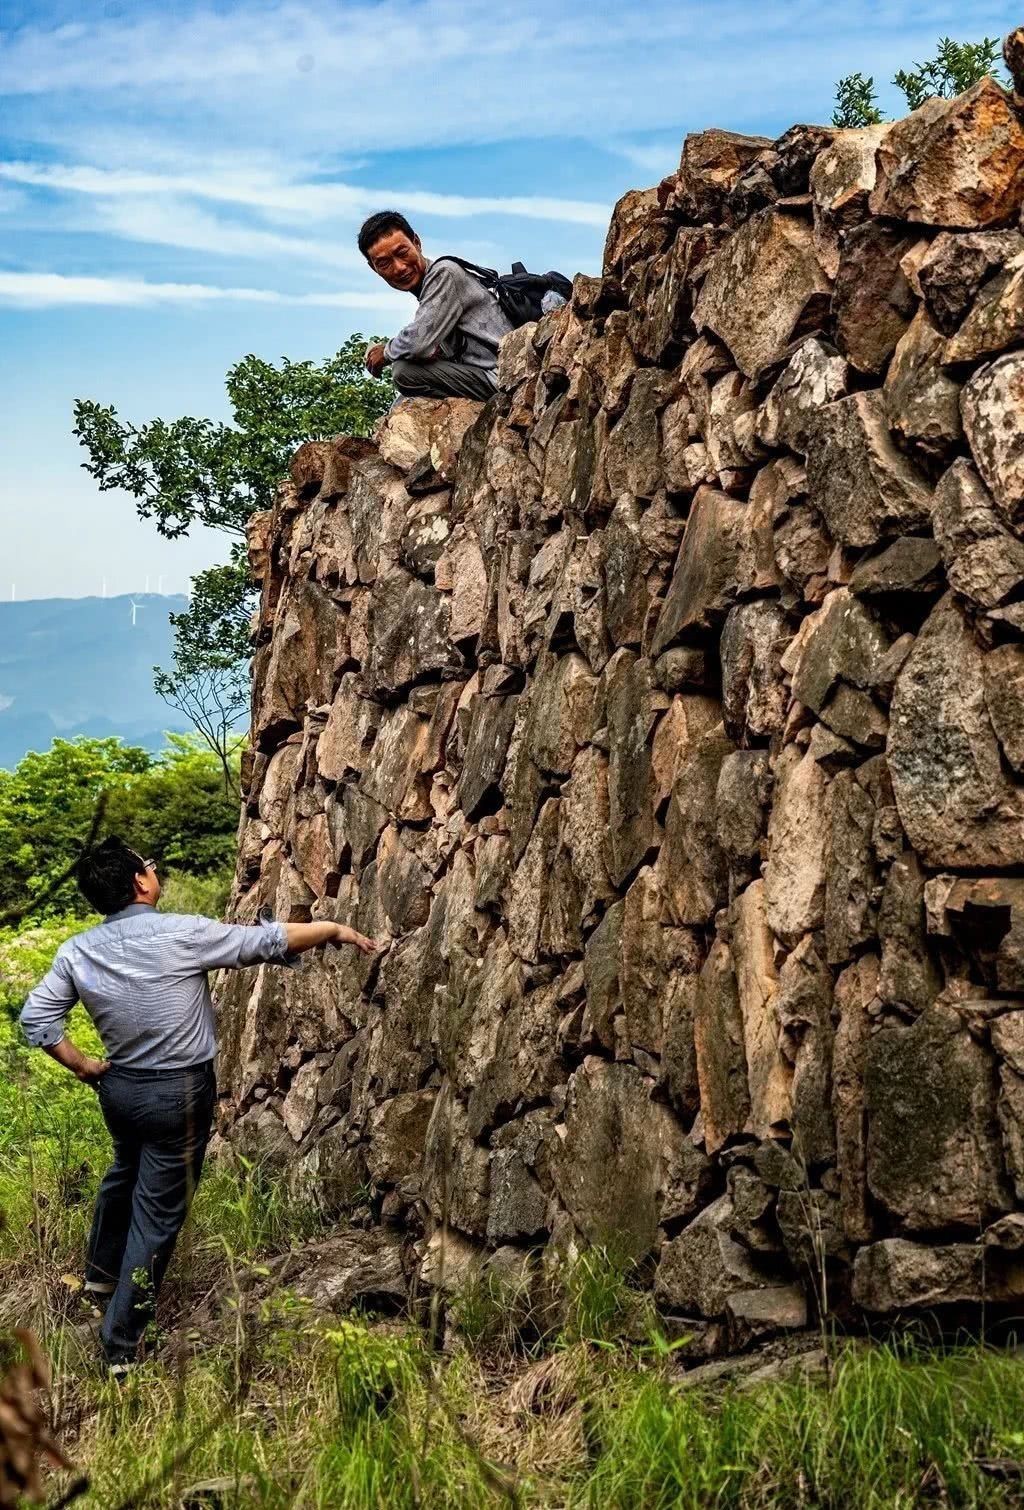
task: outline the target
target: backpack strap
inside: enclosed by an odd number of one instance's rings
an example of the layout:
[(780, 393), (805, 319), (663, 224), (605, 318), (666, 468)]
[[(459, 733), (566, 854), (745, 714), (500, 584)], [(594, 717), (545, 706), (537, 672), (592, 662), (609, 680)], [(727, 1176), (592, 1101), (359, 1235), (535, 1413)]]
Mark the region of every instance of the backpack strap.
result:
[(499, 276), (496, 270), (487, 268), (476, 264), (452, 254), (445, 254), (440, 257), (434, 259), (432, 265), (446, 261), (454, 263), (470, 274), (476, 277), (488, 288), (492, 289), (496, 286)]

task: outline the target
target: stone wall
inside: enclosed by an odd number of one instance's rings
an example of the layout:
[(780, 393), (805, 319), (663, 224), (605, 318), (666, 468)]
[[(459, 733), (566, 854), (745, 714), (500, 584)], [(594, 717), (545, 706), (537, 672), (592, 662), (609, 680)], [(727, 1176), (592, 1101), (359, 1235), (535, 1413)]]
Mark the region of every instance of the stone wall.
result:
[(303, 445), (272, 511), (253, 520), (250, 553), (263, 592), (256, 631), (254, 704), (234, 916), (338, 917), (382, 941), (373, 962), (338, 951), (293, 973), (267, 968), (223, 983), (225, 1128), (236, 1145), (280, 1162), (297, 1188), (343, 1222), (403, 1235), (429, 1281), (442, 1235), (452, 1273), (530, 1265), (529, 1255), (610, 1241), (642, 1262), (665, 1312), (703, 1319), (730, 1341), (801, 1322), (826, 1285), (831, 1309), (882, 1312), (958, 1299), (1021, 1297), (1024, 1187), (1024, 422), (1024, 115), (988, 80), (955, 101), (932, 101), (900, 123), (855, 132), (797, 126), (776, 142), (712, 131), (686, 139), (679, 173), (616, 206), (600, 277), (577, 277), (571, 305), (506, 339), (492, 403), (402, 401), (375, 438)]

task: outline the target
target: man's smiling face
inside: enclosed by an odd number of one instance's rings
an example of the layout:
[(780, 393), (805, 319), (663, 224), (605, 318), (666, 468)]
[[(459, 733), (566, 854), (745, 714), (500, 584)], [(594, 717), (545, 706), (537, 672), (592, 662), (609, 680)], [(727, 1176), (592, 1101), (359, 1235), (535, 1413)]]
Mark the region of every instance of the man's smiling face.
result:
[(385, 232), (368, 250), (367, 259), (372, 269), (393, 288), (403, 291), (414, 291), (422, 281), (426, 267), (426, 262), (418, 237), (409, 238), (403, 231), (394, 229)]

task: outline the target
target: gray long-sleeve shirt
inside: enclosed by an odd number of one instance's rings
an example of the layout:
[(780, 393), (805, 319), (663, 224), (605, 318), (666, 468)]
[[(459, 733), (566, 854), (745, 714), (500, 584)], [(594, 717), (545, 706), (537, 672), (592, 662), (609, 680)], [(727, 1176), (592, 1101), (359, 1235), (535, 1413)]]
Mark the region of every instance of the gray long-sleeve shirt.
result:
[[(451, 260), (429, 261), (417, 297), (419, 306), (415, 319), (386, 343), (385, 356), (389, 363), (405, 358), (420, 361), (439, 356), (457, 356), (458, 361), (493, 372), (497, 366), (497, 346), (512, 327), (496, 298), (479, 280)], [(461, 350), (456, 352), (453, 340), (457, 331), (461, 338)]]
[(77, 1001), (81, 1001), (99, 1032), (107, 1056), (115, 1065), (149, 1069), (180, 1069), (209, 1061), (216, 1052), (215, 1021), (206, 972), (272, 961), (291, 964), (285, 927), (276, 921), (247, 926), (224, 924), (203, 917), (160, 913), (146, 904), (135, 903), (60, 945), (48, 974), (27, 998), (19, 1018), (27, 1040), (37, 1047), (50, 1047), (64, 1038), (66, 1017)]

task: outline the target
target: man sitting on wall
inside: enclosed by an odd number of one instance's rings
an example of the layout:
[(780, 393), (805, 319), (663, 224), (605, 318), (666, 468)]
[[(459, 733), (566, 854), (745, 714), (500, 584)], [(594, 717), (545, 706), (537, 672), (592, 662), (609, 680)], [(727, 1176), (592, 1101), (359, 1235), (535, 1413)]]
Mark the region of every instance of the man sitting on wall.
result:
[(486, 400), (495, 392), (498, 345), (512, 327), (493, 293), (455, 261), (442, 258), (432, 261), (423, 254), (420, 239), (403, 215), (389, 210), (371, 215), (359, 232), (358, 245), (373, 270), (392, 288), (413, 294), (420, 305), (414, 319), (386, 343), (368, 347), (365, 366), (376, 377), (390, 363), (395, 387), (404, 396), (457, 397)]
[[(20, 1020), (27, 1038), (95, 1090), (114, 1146), (114, 1162), (101, 1183), (86, 1255), (85, 1292), (105, 1313), (99, 1333), (111, 1373), (119, 1378), (135, 1364), (137, 1348), (152, 1318), (160, 1285), (201, 1173), (215, 1109), (215, 1021), (206, 972), (265, 963), (291, 964), (295, 956), (324, 944), (349, 945), (369, 954), (377, 945), (352, 929), (337, 922), (225, 924), (202, 917), (156, 912), (161, 889), (153, 863), (113, 836), (84, 853), (76, 869), (80, 890), (105, 921), (60, 945), (49, 973), (27, 998)], [(65, 1034), (66, 1017), (78, 1000), (96, 1025), (108, 1059), (102, 1061), (83, 1054)]]

